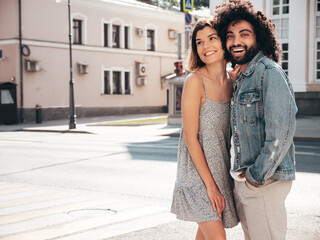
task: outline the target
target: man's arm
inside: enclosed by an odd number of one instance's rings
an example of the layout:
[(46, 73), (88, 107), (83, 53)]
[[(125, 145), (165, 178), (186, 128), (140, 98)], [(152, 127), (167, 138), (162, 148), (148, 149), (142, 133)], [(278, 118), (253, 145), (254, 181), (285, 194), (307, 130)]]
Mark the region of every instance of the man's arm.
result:
[(288, 151), (292, 142), (295, 131), (295, 115), (297, 111), (294, 96), (289, 87), (285, 74), (275, 67), (273, 68), (267, 68), (264, 73), (263, 82), (263, 106), (265, 126), (265, 142), (260, 154), (257, 158), (254, 164), (246, 169), (246, 179), (254, 185), (263, 185), (266, 180), (272, 176)]

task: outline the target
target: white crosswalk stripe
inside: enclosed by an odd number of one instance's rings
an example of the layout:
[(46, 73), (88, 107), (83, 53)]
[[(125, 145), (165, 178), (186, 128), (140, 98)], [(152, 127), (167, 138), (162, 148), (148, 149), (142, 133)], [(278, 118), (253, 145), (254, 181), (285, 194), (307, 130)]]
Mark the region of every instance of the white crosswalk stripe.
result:
[(50, 189), (43, 187), (20, 184), (2, 183), (0, 185), (0, 240), (32, 240), (57, 239), (70, 240), (74, 239), (81, 240), (81, 239), (92, 240), (104, 239), (122, 234), (147, 228), (170, 222), (175, 220), (174, 216), (170, 214), (167, 208), (156, 206), (137, 201), (129, 201), (121, 199), (107, 199), (101, 196), (86, 194), (83, 192), (72, 192), (65, 190)]

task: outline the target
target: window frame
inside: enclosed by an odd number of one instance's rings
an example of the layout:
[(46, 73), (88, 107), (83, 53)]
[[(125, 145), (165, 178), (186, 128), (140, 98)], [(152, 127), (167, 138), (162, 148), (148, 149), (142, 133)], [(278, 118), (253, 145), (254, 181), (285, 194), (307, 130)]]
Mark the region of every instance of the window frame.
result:
[[(315, 22), (314, 26), (315, 32), (315, 46), (314, 44), (315, 48), (314, 67), (314, 78), (316, 83), (319, 83), (320, 81), (320, 0), (315, 0), (315, 5), (316, 3), (315, 10)], [(319, 18), (319, 25), (317, 25), (317, 18)], [(319, 36), (317, 36), (317, 30), (319, 30)], [(319, 77), (318, 79), (318, 75), (319, 73)], [(319, 64), (319, 69), (318, 67)], [(319, 58), (318, 56), (319, 54)]]
[[(132, 69), (127, 69), (116, 67), (108, 68), (104, 68), (103, 66), (102, 71), (102, 78), (103, 76), (102, 85), (102, 95), (131, 95), (133, 94), (132, 87)], [(113, 73), (119, 73), (119, 91), (114, 92), (114, 78), (115, 74)], [(108, 80), (108, 86), (106, 86), (106, 79), (109, 79)], [(109, 93), (105, 90), (108, 89)], [(107, 74), (107, 78), (106, 77)]]
[[(146, 42), (147, 40), (147, 49), (145, 50), (150, 51), (155, 51), (155, 30), (153, 29), (147, 29), (146, 38), (147, 38)], [(151, 43), (150, 45), (149, 40), (149, 38)], [(151, 35), (148, 34), (151, 33)]]
[(120, 43), (121, 34), (120, 32), (121, 26), (116, 24), (113, 24), (112, 27), (112, 48), (120, 48), (121, 44)]
[[(87, 16), (81, 13), (77, 12), (78, 13), (72, 13), (71, 17), (72, 27), (72, 43), (76, 45), (86, 45), (87, 43)], [(75, 43), (74, 42), (74, 36), (73, 32), (74, 20), (81, 21), (81, 27), (80, 32), (81, 30), (80, 36), (81, 40), (81, 44)]]
[(107, 47), (111, 44), (108, 43), (110, 42), (109, 37), (109, 32), (110, 24), (108, 23), (103, 23), (103, 44), (104, 42), (103, 46), (106, 47)]
[[(290, 69), (289, 59), (290, 51), (289, 36), (290, 24), (289, 26), (290, 20), (289, 22), (290, 6), (290, 0), (286, 0), (288, 1), (288, 3), (283, 3), (285, 0), (279, 0), (279, 4), (275, 5), (274, 4), (275, 0), (271, 0), (271, 18), (276, 27), (276, 39), (278, 40), (282, 50), (284, 54), (287, 54), (287, 59), (285, 59), (281, 58), (279, 63), (282, 67), (286, 74), (289, 75), (289, 67)], [(273, 10), (274, 8), (275, 7), (279, 7), (280, 12), (278, 13), (280, 14), (274, 14)], [(283, 13), (283, 7), (285, 7), (288, 6), (289, 8), (288, 13)], [(288, 47), (287, 50), (283, 50), (283, 44), (287, 44)], [(283, 25), (284, 21), (287, 21), (287, 26)], [(287, 31), (286, 37), (283, 36), (285, 32), (283, 31)], [(287, 66), (286, 69), (284, 68), (285, 64)], [(275, 23), (278, 22), (278, 24)]]
[[(272, 16), (287, 15), (290, 13), (290, 0), (278, 0), (279, 2), (279, 4), (275, 5), (274, 2), (276, 0), (272, 0), (271, 5), (272, 6), (271, 11)], [(277, 14), (274, 13), (274, 9), (276, 8), (279, 8), (279, 13)], [(283, 11), (285, 7), (288, 7), (288, 11), (287, 13), (283, 13)], [(284, 1), (288, 1), (288, 3), (284, 3)]]
[[(132, 23), (128, 24), (126, 23), (122, 20), (118, 18), (111, 19), (107, 21), (106, 20), (102, 18), (102, 22), (101, 20), (102, 26), (101, 28), (102, 44), (100, 44), (104, 47), (114, 48), (127, 49), (131, 49), (132, 47)], [(118, 43), (115, 47), (114, 45), (114, 26), (118, 26), (119, 27), (117, 39)]]
[[(72, 28), (72, 43), (76, 45), (82, 45), (82, 27), (83, 23), (82, 25), (82, 20), (77, 19), (73, 19), (72, 22), (73, 23)], [(77, 27), (76, 25), (77, 22)]]
[[(144, 26), (144, 30), (145, 44), (145, 51), (147, 51), (154, 52), (158, 50), (158, 39), (157, 35), (158, 31), (158, 27), (156, 25), (152, 24), (148, 24)], [(154, 50), (148, 50), (148, 30), (152, 30), (153, 32), (153, 46)]]

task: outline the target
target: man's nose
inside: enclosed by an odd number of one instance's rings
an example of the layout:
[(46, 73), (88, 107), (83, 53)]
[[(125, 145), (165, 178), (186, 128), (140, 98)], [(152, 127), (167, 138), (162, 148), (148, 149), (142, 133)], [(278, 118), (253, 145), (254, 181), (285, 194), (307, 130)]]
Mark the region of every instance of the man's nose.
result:
[(239, 36), (234, 36), (233, 41), (233, 45), (238, 46), (236, 45), (241, 45), (240, 42), (241, 44), (241, 40)]

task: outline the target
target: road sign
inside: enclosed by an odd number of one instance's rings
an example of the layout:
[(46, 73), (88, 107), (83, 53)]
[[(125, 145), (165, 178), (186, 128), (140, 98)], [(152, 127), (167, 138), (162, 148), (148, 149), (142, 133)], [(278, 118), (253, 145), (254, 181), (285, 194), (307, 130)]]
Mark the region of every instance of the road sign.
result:
[(193, 10), (193, 0), (183, 0), (183, 11), (186, 12), (192, 12)]
[(185, 14), (185, 24), (187, 25), (191, 24), (192, 20), (192, 18), (191, 13), (190, 15), (187, 11)]

